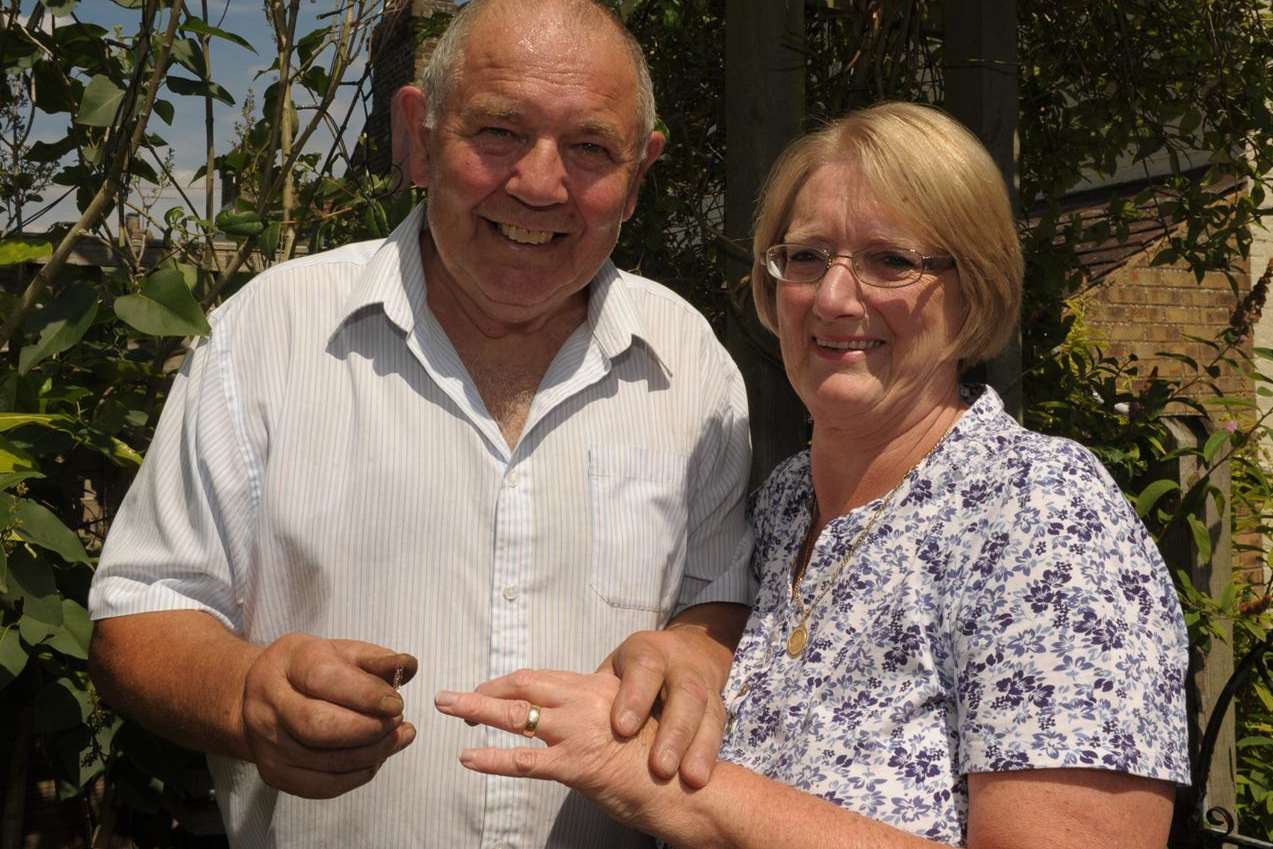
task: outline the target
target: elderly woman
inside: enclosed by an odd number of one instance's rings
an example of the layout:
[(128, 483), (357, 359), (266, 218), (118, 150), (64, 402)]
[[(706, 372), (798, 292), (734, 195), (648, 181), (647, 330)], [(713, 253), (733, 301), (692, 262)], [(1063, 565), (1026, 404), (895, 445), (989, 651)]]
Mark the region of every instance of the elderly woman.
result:
[(1023, 265), (1007, 194), (994, 163), (970, 132), (934, 108), (887, 103), (851, 115), (793, 143), (770, 174), (757, 219), (752, 287), (759, 315), (779, 337), (787, 375), (814, 419), (812, 447), (778, 467), (754, 497), (756, 605), (735, 654), (724, 698), (729, 714), (721, 763), (704, 789), (653, 779), (646, 765), (651, 728), (629, 740), (612, 737), (607, 713), (618, 684), (610, 676), (528, 671), (484, 684), (476, 694), (439, 694), (439, 710), (543, 739), (548, 747), (466, 750), (460, 762), (480, 772), (554, 779), (576, 787), (616, 817), (678, 846), (780, 846), (1161, 847), (1167, 838), (1174, 782), (1188, 782), (1183, 684), (1187, 641), (1172, 584), (1153, 542), (1103, 467), (1079, 444), (1026, 431), (1005, 413), (993, 389), (960, 383), (961, 372), (996, 353), (1011, 334), (1020, 300)]

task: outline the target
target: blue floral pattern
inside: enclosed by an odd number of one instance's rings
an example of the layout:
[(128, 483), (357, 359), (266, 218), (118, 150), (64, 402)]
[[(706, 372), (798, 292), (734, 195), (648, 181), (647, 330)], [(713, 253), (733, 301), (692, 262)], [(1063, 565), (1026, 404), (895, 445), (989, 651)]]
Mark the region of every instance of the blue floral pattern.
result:
[[(782, 464), (752, 498), (756, 538), (753, 567), (761, 588), (724, 692), (730, 718), (722, 757), (910, 833), (961, 846), (966, 842), (968, 773), (1063, 767), (1106, 769), (1182, 783), (1189, 782), (1184, 691), (1187, 639), (1175, 591), (1157, 548), (1119, 490), (1089, 450), (1073, 442), (1029, 432), (1006, 415), (993, 389), (965, 387), (970, 408), (931, 454), (907, 475), (886, 511), (811, 616), (809, 645), (801, 658), (788, 657), (785, 640), (800, 618), (790, 594), (792, 568), (809, 527), (812, 489), (807, 451)], [(879, 502), (872, 502), (830, 522), (817, 540), (800, 591), (809, 606)]]

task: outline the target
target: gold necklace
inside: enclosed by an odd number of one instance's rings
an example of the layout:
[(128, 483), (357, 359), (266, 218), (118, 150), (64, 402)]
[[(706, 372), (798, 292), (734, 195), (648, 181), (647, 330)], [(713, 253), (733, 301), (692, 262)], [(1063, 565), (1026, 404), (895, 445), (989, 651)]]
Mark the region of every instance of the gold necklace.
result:
[[(935, 451), (962, 416), (961, 410), (946, 426), (941, 435), (907, 471), (899, 482), (883, 497), (863, 528), (852, 541), (835, 569), (834, 573), (807, 608), (799, 594), (799, 586), (808, 569), (808, 565), (816, 539), (811, 538), (816, 521), (816, 493), (812, 494), (813, 502), (810, 528), (802, 549), (802, 568), (793, 576), (791, 592), (793, 602), (800, 611), (800, 621), (788, 636), (786, 650), (793, 659), (801, 656), (807, 646), (809, 638), (808, 624), (814, 609), (835, 585), (846, 566), (912, 471), (923, 463)], [(808, 557), (804, 557), (806, 548)]]
[[(822, 589), (809, 605), (805, 606), (799, 592), (799, 587), (808, 567), (808, 560), (803, 558), (805, 564), (793, 578), (791, 594), (793, 602), (799, 609), (801, 618), (799, 623), (791, 632), (787, 640), (786, 649), (790, 657), (797, 658), (801, 656), (808, 644), (809, 636), (808, 624), (813, 611), (838, 581), (840, 575), (859, 547), (890, 503), (906, 477), (905, 475), (902, 480), (882, 498), (879, 505), (871, 514), (866, 524), (852, 541), (830, 578), (824, 582)], [(809, 550), (808, 555), (811, 560), (813, 543), (811, 538), (816, 521), (816, 513), (811, 519), (810, 530), (805, 542), (805, 547)]]

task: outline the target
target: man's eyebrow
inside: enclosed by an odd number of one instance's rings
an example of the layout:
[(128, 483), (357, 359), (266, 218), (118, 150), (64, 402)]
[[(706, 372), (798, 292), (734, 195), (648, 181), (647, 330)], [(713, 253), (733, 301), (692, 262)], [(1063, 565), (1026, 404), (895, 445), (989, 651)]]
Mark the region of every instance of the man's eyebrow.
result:
[(590, 121), (582, 122), (579, 128), (579, 135), (599, 137), (617, 146), (624, 146), (627, 140), (624, 133), (611, 123), (602, 121)]
[(484, 101), (479, 98), (468, 103), (462, 110), (462, 118), (471, 121), (476, 120), (515, 121), (522, 117), (521, 111), (508, 104), (496, 101)]

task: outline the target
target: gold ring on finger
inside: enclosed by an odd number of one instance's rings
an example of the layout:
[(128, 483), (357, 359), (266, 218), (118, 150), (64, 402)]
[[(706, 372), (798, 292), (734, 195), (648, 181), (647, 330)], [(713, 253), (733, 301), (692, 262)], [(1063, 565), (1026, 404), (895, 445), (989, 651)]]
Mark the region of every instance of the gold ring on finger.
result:
[(525, 725), (521, 733), (528, 738), (534, 738), (541, 716), (541, 710), (540, 706), (534, 704), (530, 704)]

